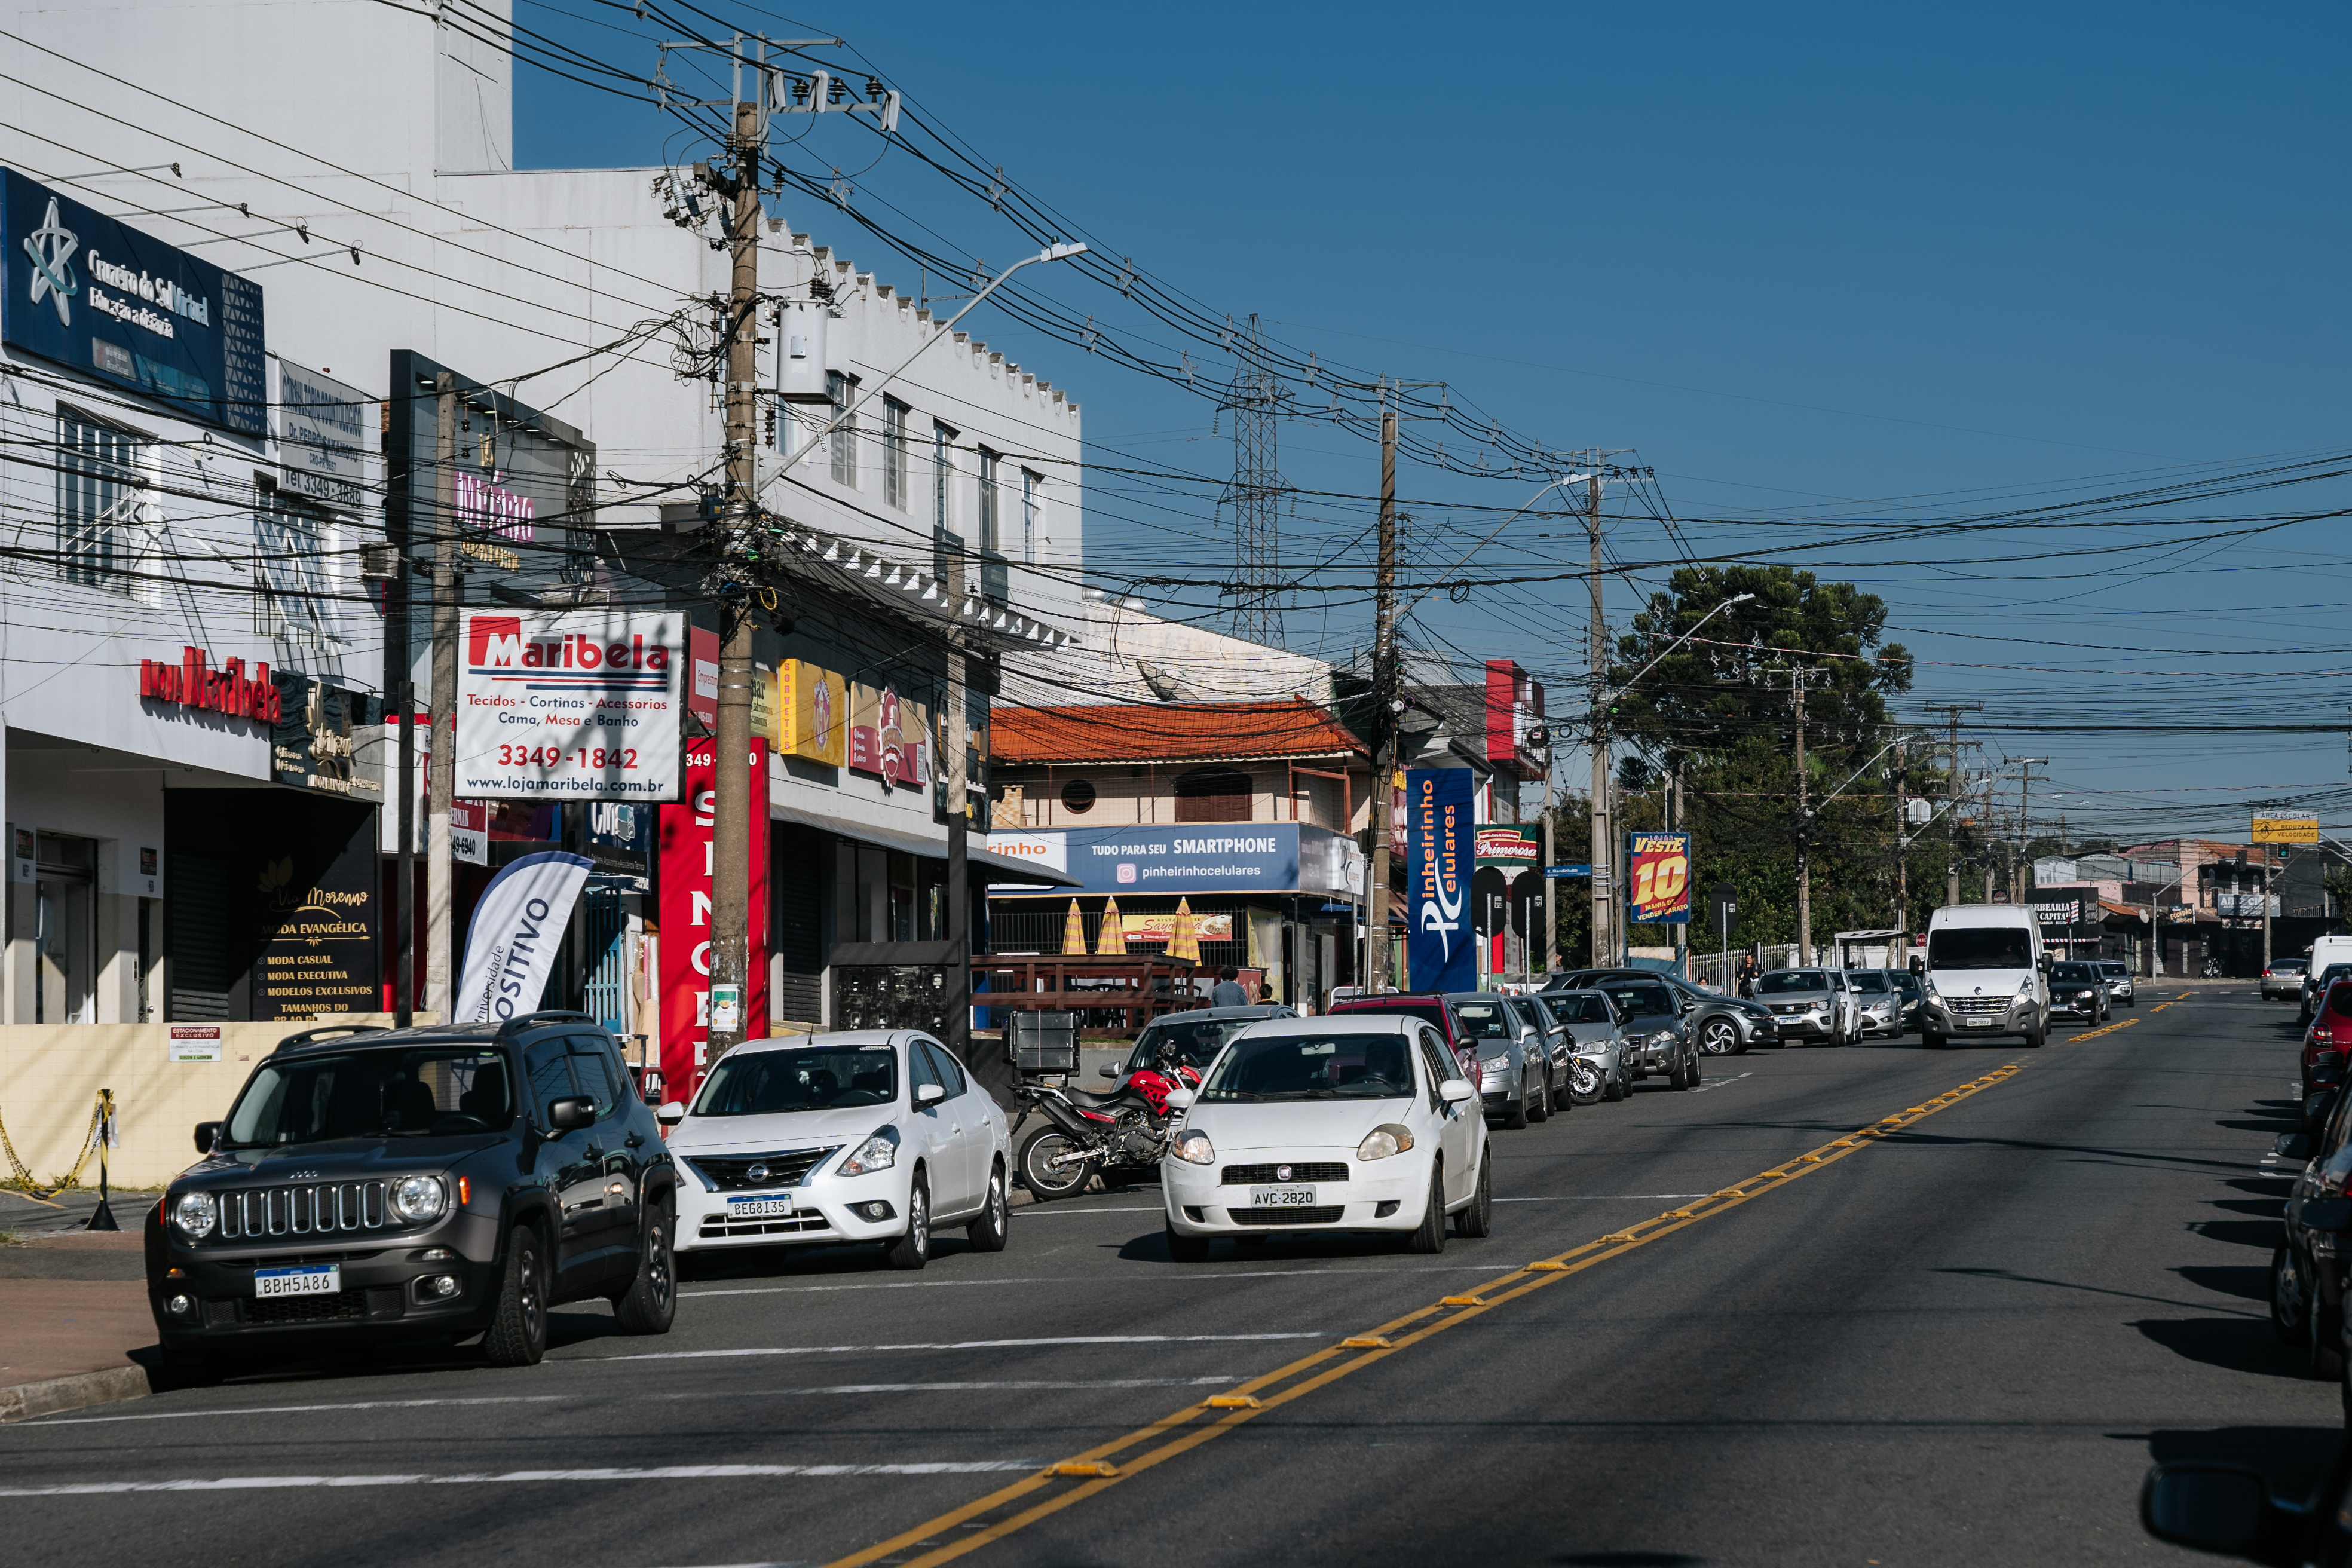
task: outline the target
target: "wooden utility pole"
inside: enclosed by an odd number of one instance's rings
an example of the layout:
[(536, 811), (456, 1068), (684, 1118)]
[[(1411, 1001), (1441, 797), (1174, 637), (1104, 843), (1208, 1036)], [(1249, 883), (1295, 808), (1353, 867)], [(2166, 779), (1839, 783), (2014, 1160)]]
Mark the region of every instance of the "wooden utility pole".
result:
[(1363, 984), (1377, 991), (1390, 984), (1389, 900), (1392, 803), (1396, 754), (1398, 686), (1394, 643), (1394, 584), (1396, 563), (1395, 489), (1398, 416), (1392, 405), (1382, 412), (1375, 636), (1373, 654), (1373, 776), (1371, 786), (1372, 842), (1369, 858), (1364, 907), (1367, 959)]
[(740, 100), (734, 104), (731, 145), (735, 157), (730, 232), (731, 289), (727, 310), (725, 460), (729, 491), (719, 526), (722, 576), (718, 597), (720, 650), (714, 748), (714, 803), (709, 1054), (713, 1061), (743, 1037), (750, 959), (747, 944), (750, 813), (766, 809), (764, 786), (755, 792), (750, 772), (753, 616), (742, 566), (757, 513), (754, 464), (757, 441), (756, 374), (759, 184), (762, 117), (757, 102)]
[(1927, 710), (1946, 713), (1949, 727), (1949, 772), (1948, 775), (1948, 808), (1946, 813), (1948, 858), (1946, 904), (1952, 907), (1961, 902), (1959, 859), (1956, 849), (1963, 772), (1959, 736), (1959, 715), (1965, 711), (1981, 711), (1981, 702), (1963, 704), (1927, 704)]
[(1614, 837), (1611, 797), (1610, 752), (1606, 697), (1607, 651), (1602, 568), (1603, 559), (1601, 522), (1601, 478), (1598, 459), (1587, 479), (1586, 516), (1589, 544), (1589, 679), (1591, 692), (1591, 931), (1589, 961), (1596, 966), (1618, 963), (1622, 957), (1617, 942)]
[[(427, 933), (425, 1006), (442, 1025), (450, 1023), (456, 964), (452, 952), (454, 848), (450, 819), (454, 780), (457, 620), (455, 552), (457, 400), (455, 374), (445, 370), (436, 377), (436, 416), (432, 618), (431, 731), (427, 784)], [(402, 889), (404, 905), (410, 890)]]
[[(1686, 832), (1684, 798), (1684, 762), (1677, 757), (1670, 765), (1668, 826), (1671, 831)], [(1677, 974), (1688, 979), (1688, 921), (1674, 928)], [(1686, 897), (1693, 887), (1689, 879), (1689, 867), (1696, 864), (1694, 853), (1686, 858), (1685, 874)]]
[(1798, 964), (1809, 967), (1813, 963), (1810, 878), (1810, 851), (1813, 826), (1809, 801), (1809, 781), (1807, 770), (1805, 691), (1811, 670), (1801, 665), (1790, 670), (1795, 724), (1794, 751), (1798, 807), (1798, 885), (1797, 889)]

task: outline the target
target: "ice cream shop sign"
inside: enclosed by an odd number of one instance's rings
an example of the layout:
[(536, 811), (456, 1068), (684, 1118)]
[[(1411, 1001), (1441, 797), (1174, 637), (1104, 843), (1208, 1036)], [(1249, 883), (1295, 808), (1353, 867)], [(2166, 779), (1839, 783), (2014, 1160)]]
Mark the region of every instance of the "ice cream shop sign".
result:
[(180, 661), (142, 660), (140, 670), (140, 698), (144, 701), (220, 713), (226, 717), (276, 725), (282, 717), (282, 700), (267, 663), (256, 664), (249, 675), (243, 658), (230, 658), (219, 671), (209, 668), (206, 651), (187, 646)]

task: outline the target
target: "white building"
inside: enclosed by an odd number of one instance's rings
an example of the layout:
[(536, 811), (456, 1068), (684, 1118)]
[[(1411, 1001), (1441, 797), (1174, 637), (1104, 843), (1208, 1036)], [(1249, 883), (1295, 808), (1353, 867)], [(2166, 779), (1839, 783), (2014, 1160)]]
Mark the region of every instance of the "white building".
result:
[[(722, 444), (720, 384), (704, 357), (728, 265), (707, 228), (670, 221), (683, 169), (512, 171), (510, 62), (501, 50), (418, 9), (361, 0), (163, 3), (11, 5), (0, 28), (0, 163), (175, 252), (200, 257), (259, 289), (268, 418), (202, 417), (82, 362), (79, 346), (39, 348), (6, 332), (0, 473), (16, 546), (0, 568), (0, 805), (11, 828), (9, 921), (0, 1017), (19, 1022), (299, 1015), (294, 990), (261, 998), (248, 932), (223, 943), (257, 850), (215, 828), (233, 822), (288, 835), (298, 882), (374, 793), (341, 761), (341, 690), (380, 696), (402, 675), (382, 588), (361, 576), (361, 551), (388, 537), (419, 555), (427, 472), (373, 440), (432, 416), (431, 387), (394, 384), (395, 354), (449, 369), (467, 385), (457, 468), (480, 485), (503, 485), (527, 435), (575, 455), (566, 525), (468, 544), (468, 603), (564, 579), (593, 595), (639, 569), (666, 583)], [(984, 650), (1068, 649), (1085, 634), (1079, 405), (796, 227), (772, 207), (761, 231), (760, 287), (777, 301), (828, 298), (821, 366), (844, 404), (878, 389), (845, 437), (824, 441), (789, 474), (772, 447), (762, 467), (764, 504), (788, 521), (794, 630), (763, 637), (762, 662), (801, 661), (931, 707), (941, 660), (876, 626), (965, 626)], [(772, 981), (780, 1017), (829, 1018), (832, 950), (851, 943), (872, 963), (936, 934), (945, 802), (853, 768), (777, 756), (768, 791), (777, 834)], [(277, 740), (262, 721), (141, 695), (142, 660), (184, 663), (184, 647), (328, 689), (322, 714), (296, 713)], [(352, 461), (363, 473), (322, 497), (299, 493), (321, 447), (287, 446), (288, 376), (328, 389), (323, 418), (377, 405)], [(601, 1012), (625, 1032), (640, 1025), (625, 994), (640, 909), (621, 900), (627, 924), (583, 934), (604, 963)], [(21, 244), (37, 226), (12, 208), (4, 242), (9, 323), (55, 308)], [(962, 599), (943, 589), (941, 566), (960, 552), (971, 565)], [(771, 341), (762, 383), (791, 371), (788, 341)], [(430, 668), (420, 635), (405, 663), (423, 700)], [(812, 419), (786, 414), (767, 427), (787, 447)], [(348, 973), (383, 973), (381, 952)]]

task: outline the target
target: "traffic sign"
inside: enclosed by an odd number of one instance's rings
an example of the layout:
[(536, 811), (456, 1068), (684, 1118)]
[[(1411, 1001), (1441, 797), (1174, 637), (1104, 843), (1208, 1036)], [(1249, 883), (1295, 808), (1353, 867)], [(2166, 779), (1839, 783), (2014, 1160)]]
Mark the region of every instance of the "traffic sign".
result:
[(1738, 906), (1736, 889), (1727, 882), (1719, 881), (1710, 888), (1709, 922), (1717, 931), (1726, 935), (1737, 923)]
[(1548, 879), (1561, 879), (1580, 878), (1589, 878), (1591, 874), (1591, 866), (1587, 864), (1559, 865), (1547, 868), (1544, 874)]

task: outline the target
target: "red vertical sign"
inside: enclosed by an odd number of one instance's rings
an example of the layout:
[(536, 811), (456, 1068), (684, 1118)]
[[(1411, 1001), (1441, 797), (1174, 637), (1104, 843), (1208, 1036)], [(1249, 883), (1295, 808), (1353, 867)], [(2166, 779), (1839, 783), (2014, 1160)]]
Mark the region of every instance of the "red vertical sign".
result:
[[(715, 820), (714, 742), (697, 738), (684, 747), (683, 801), (659, 805), (659, 910), (660, 1063), (666, 1100), (690, 1100), (707, 1067)], [(748, 960), (743, 1038), (765, 1037), (768, 1028), (767, 873), (769, 841), (766, 742), (754, 739), (750, 759), (751, 796), (746, 941)]]

